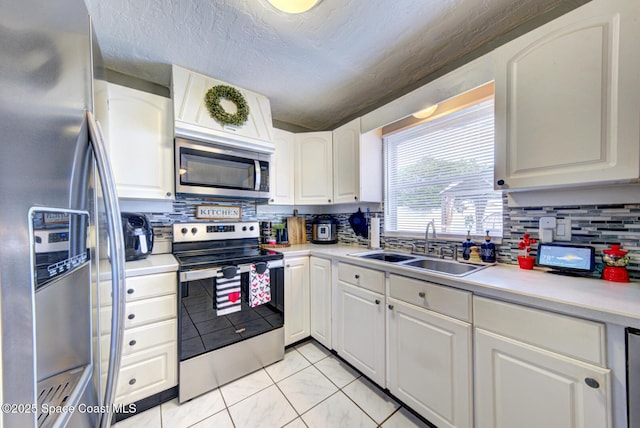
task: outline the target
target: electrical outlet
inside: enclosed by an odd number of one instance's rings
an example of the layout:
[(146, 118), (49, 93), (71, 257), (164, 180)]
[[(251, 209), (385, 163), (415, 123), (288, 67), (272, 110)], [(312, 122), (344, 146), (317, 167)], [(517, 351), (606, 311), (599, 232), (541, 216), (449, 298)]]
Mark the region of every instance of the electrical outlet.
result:
[(571, 218), (566, 218), (564, 219), (557, 219), (556, 224), (556, 228), (555, 239), (558, 241), (571, 241), (572, 236), (571, 229)]
[(552, 242), (554, 238), (554, 233), (556, 229), (556, 217), (541, 217), (539, 221), (539, 225), (538, 236), (540, 242), (547, 243)]

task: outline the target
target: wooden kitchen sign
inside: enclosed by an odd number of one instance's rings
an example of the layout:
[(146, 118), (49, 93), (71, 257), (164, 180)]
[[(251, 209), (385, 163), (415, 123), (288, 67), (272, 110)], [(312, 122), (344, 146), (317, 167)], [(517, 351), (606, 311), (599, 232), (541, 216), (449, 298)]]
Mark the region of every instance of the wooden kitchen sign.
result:
[(196, 219), (223, 220), (241, 220), (241, 207), (231, 206), (207, 205), (196, 205)]

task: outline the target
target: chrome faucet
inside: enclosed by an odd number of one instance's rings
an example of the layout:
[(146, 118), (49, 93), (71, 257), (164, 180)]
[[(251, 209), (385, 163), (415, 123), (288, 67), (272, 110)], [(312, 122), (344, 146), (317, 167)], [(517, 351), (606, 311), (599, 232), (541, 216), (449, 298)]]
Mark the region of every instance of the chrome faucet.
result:
[(434, 220), (430, 220), (432, 221), (428, 222), (426, 227), (425, 234), (425, 249), (424, 251), (427, 256), (431, 251), (429, 239), (429, 226), (432, 226), (433, 230), (433, 239), (436, 239), (436, 232)]

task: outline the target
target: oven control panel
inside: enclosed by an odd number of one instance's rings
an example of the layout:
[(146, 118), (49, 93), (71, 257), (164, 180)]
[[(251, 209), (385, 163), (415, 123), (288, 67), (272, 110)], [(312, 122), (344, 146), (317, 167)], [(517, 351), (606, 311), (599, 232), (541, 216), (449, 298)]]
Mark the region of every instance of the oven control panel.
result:
[(259, 227), (258, 222), (201, 222), (197, 223), (175, 223), (173, 226), (173, 242), (194, 242), (214, 240), (236, 239), (247, 238), (255, 238), (259, 237)]

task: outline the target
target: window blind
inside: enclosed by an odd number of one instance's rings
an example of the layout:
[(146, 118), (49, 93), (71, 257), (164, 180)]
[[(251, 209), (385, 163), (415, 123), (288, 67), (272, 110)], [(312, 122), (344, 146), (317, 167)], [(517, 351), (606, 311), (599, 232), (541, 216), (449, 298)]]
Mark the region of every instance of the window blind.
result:
[(493, 236), (502, 236), (502, 194), (493, 190), (494, 143), (494, 104), (491, 98), (458, 111), (384, 137), (385, 187), (385, 232), (401, 234), (424, 233), (427, 222), (434, 220), (438, 234), (464, 235), (469, 229), (473, 235), (482, 235), (489, 229)]

